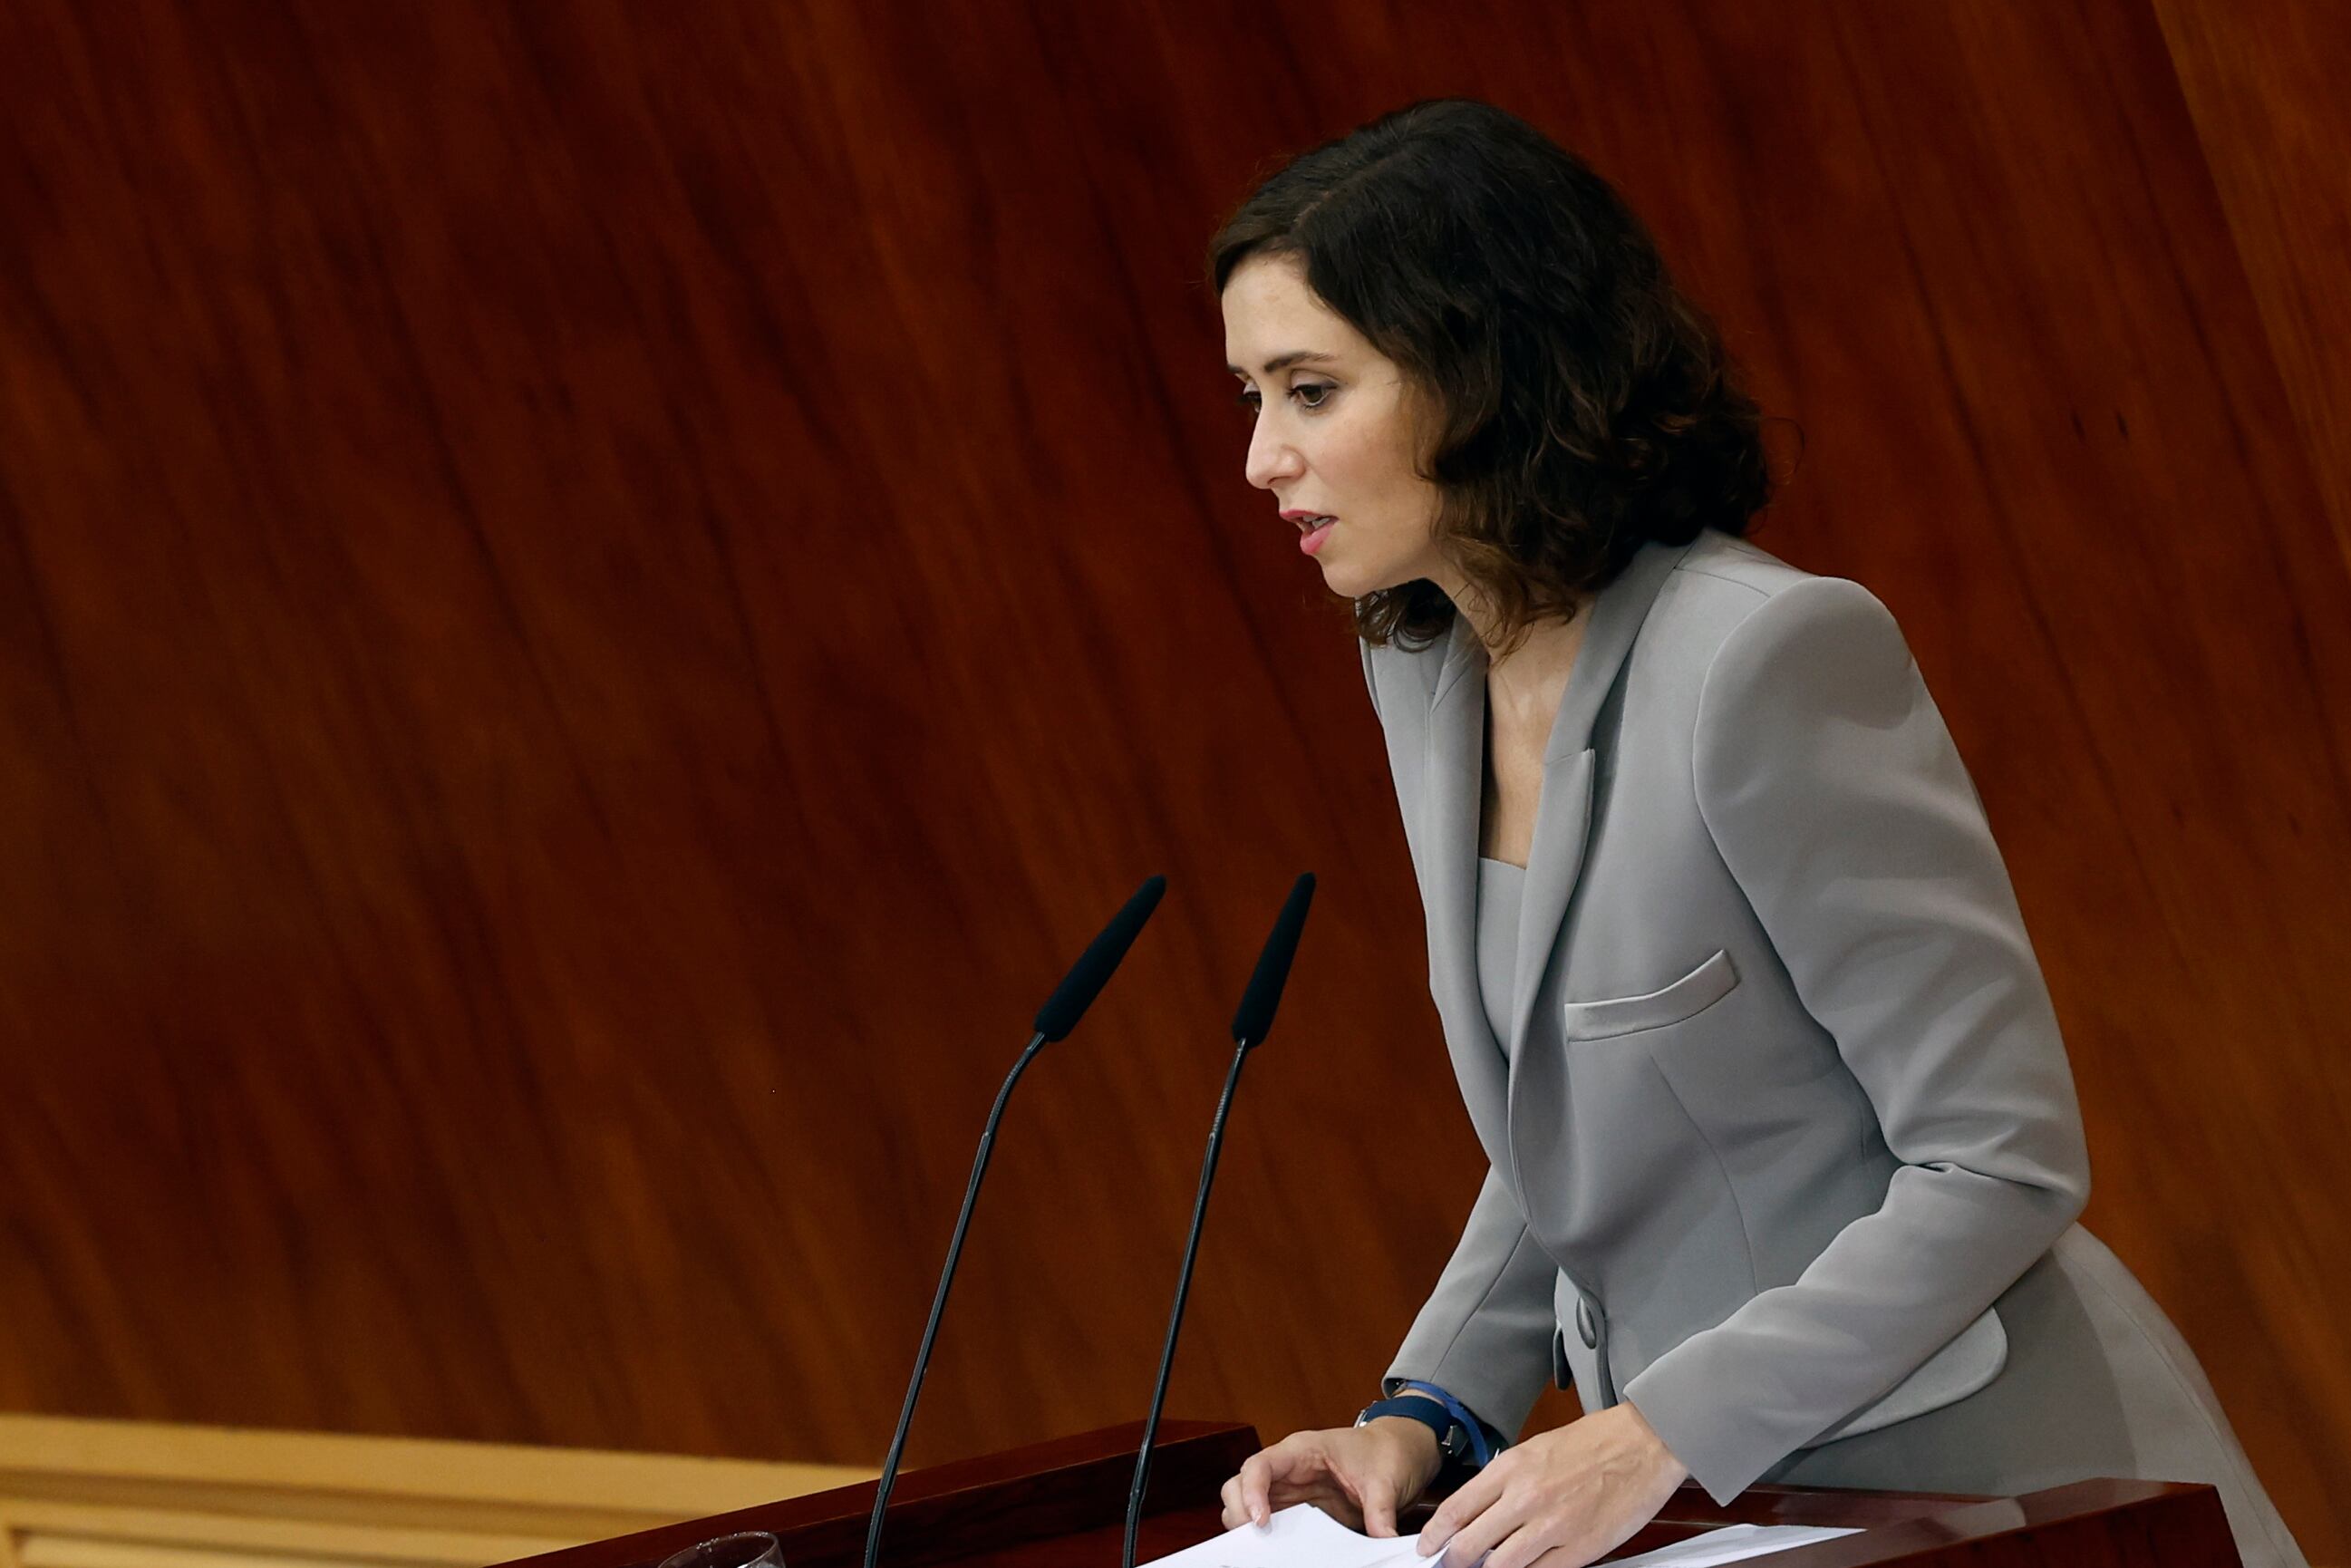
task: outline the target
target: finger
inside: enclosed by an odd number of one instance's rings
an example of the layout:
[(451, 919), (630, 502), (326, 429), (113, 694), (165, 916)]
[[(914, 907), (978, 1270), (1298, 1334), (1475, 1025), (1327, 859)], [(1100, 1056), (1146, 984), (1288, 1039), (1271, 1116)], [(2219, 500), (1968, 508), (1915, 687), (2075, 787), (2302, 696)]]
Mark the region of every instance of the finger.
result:
[(1361, 1513), (1357, 1499), (1352, 1491), (1325, 1477), (1299, 1482), (1275, 1481), (1270, 1491), (1270, 1503), (1276, 1511), (1301, 1503), (1311, 1503), (1335, 1518), (1351, 1523), (1351, 1528), (1360, 1526)]
[(1352, 1501), (1343, 1493), (1324, 1497), (1311, 1497), (1294, 1500), (1290, 1506), (1300, 1503), (1310, 1504), (1334, 1522), (1355, 1533), (1362, 1533), (1363, 1519)]
[(1528, 1500), (1504, 1491), (1445, 1542), (1441, 1568), (1470, 1568), (1521, 1527), (1530, 1511)]
[(1271, 1463), (1269, 1451), (1261, 1451), (1245, 1461), (1238, 1477), (1242, 1511), (1245, 1517), (1260, 1525), (1266, 1524), (1270, 1515), (1269, 1494), (1271, 1479)]
[(1423, 1552), (1431, 1554), (1447, 1543), (1456, 1533), (1490, 1507), (1504, 1493), (1507, 1473), (1499, 1459), (1473, 1475), (1438, 1506), (1419, 1536)]
[(1222, 1508), (1221, 1525), (1228, 1530), (1238, 1527), (1248, 1516), (1241, 1500), (1239, 1478), (1238, 1474), (1224, 1482), (1220, 1490), (1220, 1501)]
[(1398, 1534), (1395, 1523), (1396, 1489), (1394, 1483), (1384, 1478), (1366, 1481), (1362, 1489), (1361, 1504), (1364, 1534), (1374, 1538), (1393, 1538)]
[(1485, 1568), (1584, 1568), (1595, 1553), (1580, 1549), (1562, 1539), (1563, 1528), (1560, 1520), (1538, 1517), (1527, 1522), (1499, 1543), (1486, 1560)]
[(1277, 1507), (1288, 1507), (1301, 1503), (1311, 1503), (1333, 1519), (1354, 1530), (1362, 1530), (1363, 1517), (1358, 1498), (1350, 1487), (1343, 1484), (1328, 1469), (1319, 1468), (1299, 1479), (1278, 1481), (1272, 1490), (1272, 1500)]
[[(1291, 1492), (1310, 1490), (1322, 1467), (1286, 1438), (1283, 1443), (1259, 1452), (1245, 1462), (1240, 1474), (1242, 1500), (1247, 1516), (1260, 1526), (1269, 1523), (1276, 1491)], [(1286, 1496), (1281, 1499), (1285, 1506), (1298, 1498)]]

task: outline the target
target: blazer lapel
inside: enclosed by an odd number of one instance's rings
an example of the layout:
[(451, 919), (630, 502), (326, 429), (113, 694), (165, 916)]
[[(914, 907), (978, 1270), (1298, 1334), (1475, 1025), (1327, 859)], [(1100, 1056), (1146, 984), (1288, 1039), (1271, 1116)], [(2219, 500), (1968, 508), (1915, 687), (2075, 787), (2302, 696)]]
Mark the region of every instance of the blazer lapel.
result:
[(1591, 617), (1546, 747), (1543, 777), (1523, 891), (1510, 1017), (1511, 1039), (1524, 1040), (1566, 910), (1580, 878), (1589, 839), (1596, 757), (1592, 739), (1597, 715), (1622, 672), (1634, 642), (1667, 573), (1688, 547), (1646, 545), (1585, 611)]
[[(1485, 768), (1486, 660), (1473, 631), (1458, 614), (1447, 635), (1426, 729), (1421, 832), (1431, 985), (1465, 1103), (1483, 1146), (1499, 1169), (1511, 1172), (1508, 1130), (1511, 1068), (1480, 1001), (1475, 954), (1479, 848)], [(1586, 854), (1596, 758), (1591, 740), (1597, 714), (1625, 665), (1635, 638), (1668, 571), (1688, 547), (1649, 545), (1598, 595), (1546, 748), (1542, 784), (1523, 895), (1511, 1011), (1512, 1039), (1522, 1039)]]
[(1448, 632), (1444, 660), (1434, 688), (1424, 758), (1423, 799), (1426, 802), (1421, 839), (1426, 850), (1426, 906), (1432, 990), (1466, 1106), (1489, 1158), (1506, 1171), (1507, 1061), (1492, 1032), (1478, 988), (1474, 942), (1478, 883), (1478, 850), (1483, 791), (1485, 700), (1482, 651), (1466, 620), (1457, 614)]

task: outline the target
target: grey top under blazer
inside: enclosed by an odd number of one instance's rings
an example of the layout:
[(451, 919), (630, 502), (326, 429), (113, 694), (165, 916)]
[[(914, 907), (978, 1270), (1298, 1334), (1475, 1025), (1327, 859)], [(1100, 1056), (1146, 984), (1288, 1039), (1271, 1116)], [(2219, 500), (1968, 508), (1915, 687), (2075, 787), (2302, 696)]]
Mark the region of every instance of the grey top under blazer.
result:
[[(1595, 1409), (1629, 1398), (1717, 1502), (1763, 1479), (1936, 1490), (2019, 1490), (2097, 1474), (2220, 1484), (2248, 1563), (2301, 1563), (2186, 1345), (2120, 1262), (2075, 1224), (2090, 1182), (2076, 1094), (2052, 1004), (1978, 795), (1890, 612), (1856, 582), (1802, 572), (1740, 538), (1708, 528), (1688, 546), (1646, 545), (1597, 598), (1551, 736), (1510, 955), (1478, 954), (1485, 693), (1483, 648), (1463, 620), (1426, 649), (1362, 648), (1426, 909), (1430, 986), (1458, 1081), (1490, 1168), (1457, 1249), (1385, 1376), (1438, 1384), (1506, 1433), (1518, 1432), (1548, 1375)], [(1508, 978), (1508, 1001), (1483, 996), (1479, 970)]]

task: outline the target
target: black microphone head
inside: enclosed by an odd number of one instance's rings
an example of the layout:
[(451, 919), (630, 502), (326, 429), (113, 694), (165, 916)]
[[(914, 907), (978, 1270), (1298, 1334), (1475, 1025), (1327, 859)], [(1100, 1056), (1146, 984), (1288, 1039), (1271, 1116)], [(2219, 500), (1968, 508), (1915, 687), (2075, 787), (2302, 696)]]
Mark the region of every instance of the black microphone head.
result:
[(1048, 1041), (1060, 1041), (1074, 1028), (1113, 974), (1165, 893), (1166, 882), (1164, 874), (1149, 876), (1082, 953), (1036, 1016), (1034, 1029)]
[(1234, 1019), (1231, 1032), (1237, 1044), (1252, 1047), (1263, 1041), (1280, 999), (1315, 886), (1314, 875), (1308, 872), (1298, 878), (1269, 936)]

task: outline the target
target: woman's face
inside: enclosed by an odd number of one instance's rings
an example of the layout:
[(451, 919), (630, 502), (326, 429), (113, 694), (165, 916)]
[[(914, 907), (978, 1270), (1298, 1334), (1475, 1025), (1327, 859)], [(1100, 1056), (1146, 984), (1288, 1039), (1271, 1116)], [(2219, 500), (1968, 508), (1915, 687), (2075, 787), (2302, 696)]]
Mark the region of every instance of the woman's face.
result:
[(1241, 381), (1243, 399), (1257, 409), (1245, 471), (1249, 483), (1272, 492), (1281, 511), (1328, 515), (1336, 521), (1310, 534), (1301, 523), (1289, 523), (1332, 591), (1350, 598), (1425, 578), (1443, 585), (1452, 578), (1433, 540), (1440, 492), (1413, 471), (1414, 442), (1407, 387), (1398, 366), (1374, 350), (1350, 324), (1312, 298), (1296, 257), (1252, 256), (1233, 271), (1221, 298), (1229, 365)]

